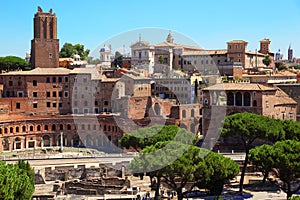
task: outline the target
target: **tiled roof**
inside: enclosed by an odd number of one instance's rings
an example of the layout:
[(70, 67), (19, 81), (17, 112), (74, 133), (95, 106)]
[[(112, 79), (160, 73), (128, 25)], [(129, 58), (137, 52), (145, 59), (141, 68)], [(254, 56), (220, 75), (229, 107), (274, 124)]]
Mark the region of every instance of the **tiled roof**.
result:
[(71, 70), (64, 68), (35, 68), (35, 69), (28, 71), (14, 71), (3, 74), (4, 75), (65, 75), (69, 74)]
[(75, 68), (69, 73), (72, 74), (91, 74), (91, 79), (94, 80), (99, 79), (99, 80), (101, 79), (101, 75), (98, 70), (94, 67), (92, 68)]
[(216, 55), (221, 54), (226, 54), (227, 52), (227, 50), (201, 50), (197, 51), (185, 51), (181, 54), (184, 56), (187, 55), (185, 56), (192, 55), (211, 55), (218, 54)]
[(277, 89), (275, 95), (276, 96), (270, 96), (271, 99), (274, 100), (274, 105), (292, 104), (297, 104), (297, 102), (288, 96), (284, 91), (279, 88), (275, 88)]
[(218, 84), (208, 87), (202, 90), (205, 90), (203, 91), (216, 90), (222, 90), (229, 91), (229, 90), (238, 91), (236, 90), (243, 91), (241, 90), (246, 91), (265, 91), (276, 90), (276, 88), (264, 86), (265, 85), (250, 83), (224, 83), (222, 84)]

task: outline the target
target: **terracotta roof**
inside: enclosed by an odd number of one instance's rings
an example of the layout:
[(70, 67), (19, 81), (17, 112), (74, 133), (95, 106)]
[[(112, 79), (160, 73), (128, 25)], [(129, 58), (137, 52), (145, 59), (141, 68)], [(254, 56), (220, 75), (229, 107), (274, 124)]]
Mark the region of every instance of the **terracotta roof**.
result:
[(35, 68), (35, 69), (28, 71), (14, 71), (3, 74), (4, 75), (65, 75), (69, 74), (71, 70), (64, 68)]
[(264, 56), (266, 55), (258, 52), (252, 52), (248, 51), (250, 52), (244, 52), (247, 54), (256, 55), (260, 56)]
[(71, 72), (70, 70), (70, 74), (91, 74), (91, 79), (94, 80), (100, 80), (102, 76), (101, 75), (98, 70), (94, 67), (92, 68), (74, 68)]
[(227, 54), (227, 50), (200, 50), (198, 51), (185, 51), (181, 54), (183, 55), (187, 55), (185, 56), (192, 55), (207, 55), (222, 54)]
[(255, 91), (265, 91), (276, 90), (276, 88), (264, 86), (265, 85), (250, 83), (224, 83), (222, 84), (217, 84), (203, 89), (204, 91), (215, 90), (223, 90), (227, 91), (231, 90), (235, 91), (240, 90), (246, 91), (244, 90)]
[(279, 88), (275, 88), (277, 89), (275, 95), (276, 96), (270, 96), (271, 100), (272, 101), (274, 102), (274, 105), (292, 104), (297, 104), (297, 102), (287, 95), (284, 91)]

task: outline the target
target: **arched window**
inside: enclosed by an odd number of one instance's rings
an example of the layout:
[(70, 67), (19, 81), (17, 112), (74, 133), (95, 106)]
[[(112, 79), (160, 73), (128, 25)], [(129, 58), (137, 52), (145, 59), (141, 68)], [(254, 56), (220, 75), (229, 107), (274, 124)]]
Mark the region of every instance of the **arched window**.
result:
[(4, 133), (8, 133), (8, 128), (5, 128), (4, 131)]
[(257, 101), (255, 99), (253, 102), (253, 107), (257, 107)]
[(33, 126), (31, 125), (30, 127), (30, 131), (33, 131)]
[(245, 92), (244, 95), (244, 106), (250, 106), (251, 98), (250, 93), (249, 92)]
[(60, 130), (63, 130), (63, 124), (60, 124)]
[(56, 130), (56, 125), (54, 124), (53, 123), (52, 128), (53, 131)]
[(186, 116), (186, 111), (184, 110), (182, 110), (182, 118), (185, 118)]
[(3, 134), (3, 131), (1, 127), (0, 130), (0, 134)]
[(191, 117), (195, 117), (195, 112), (193, 108), (191, 111)]
[(44, 136), (43, 137), (43, 146), (46, 147), (50, 147), (51, 146), (50, 137), (51, 136), (46, 135)]
[(13, 127), (10, 127), (10, 133), (13, 133)]
[(227, 95), (227, 105), (230, 106), (234, 105), (234, 94), (232, 92), (228, 92)]
[(71, 130), (71, 125), (69, 123), (67, 126), (67, 130)]
[(20, 130), (18, 126), (17, 125), (16, 129), (17, 134)]
[(48, 131), (48, 125), (45, 125), (44, 128), (45, 131)]
[(41, 131), (41, 126), (39, 125), (37, 125), (37, 131)]
[(242, 94), (239, 92), (237, 92), (236, 95), (236, 106), (242, 106)]
[(22, 132), (26, 132), (26, 126), (22, 126)]

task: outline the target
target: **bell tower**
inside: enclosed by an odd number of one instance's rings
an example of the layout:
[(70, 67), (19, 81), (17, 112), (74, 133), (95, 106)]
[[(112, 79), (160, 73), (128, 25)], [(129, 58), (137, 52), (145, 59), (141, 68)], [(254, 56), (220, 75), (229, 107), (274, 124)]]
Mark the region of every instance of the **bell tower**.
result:
[(38, 12), (34, 16), (34, 37), (31, 43), (31, 68), (55, 68), (59, 67), (59, 39), (57, 39), (57, 21), (56, 14), (52, 13), (52, 9), (48, 12), (43, 12), (42, 7), (38, 7)]

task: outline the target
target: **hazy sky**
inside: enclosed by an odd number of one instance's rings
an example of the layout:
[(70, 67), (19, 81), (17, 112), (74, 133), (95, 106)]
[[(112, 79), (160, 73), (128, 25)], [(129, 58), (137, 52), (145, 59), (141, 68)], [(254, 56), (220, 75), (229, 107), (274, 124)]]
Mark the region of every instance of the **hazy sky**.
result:
[[(109, 40), (114, 49), (125, 45), (125, 49), (138, 39), (140, 32), (143, 40), (156, 44), (164, 41), (170, 29), (174, 34), (174, 39), (176, 43), (186, 42), (190, 44), (194, 43), (206, 49), (225, 49), (228, 41), (236, 39), (241, 39), (248, 42), (248, 49), (252, 51), (259, 48), (259, 40), (266, 38), (271, 39), (271, 49), (274, 53), (280, 48), (286, 58), (289, 44), (291, 43), (295, 56), (300, 57), (300, 1), (294, 0), (279, 1), (273, 0), (253, 0), (249, 1), (233, 0), (186, 0), (182, 1), (170, 0), (105, 0), (86, 1), (72, 0), (12, 0), (1, 2), (0, 13), (0, 56), (11, 55), (25, 57), (26, 51), (30, 51), (30, 41), (33, 37), (33, 18), (39, 4), (45, 12), (52, 8), (58, 18), (58, 36), (60, 40), (60, 47), (66, 42), (83, 44), (92, 51), (97, 52), (100, 45)], [(155, 27), (154, 31), (148, 27)], [(132, 34), (128, 37), (128, 31)], [(187, 40), (182, 40), (185, 36)]]

